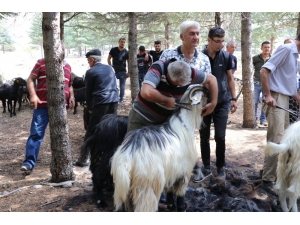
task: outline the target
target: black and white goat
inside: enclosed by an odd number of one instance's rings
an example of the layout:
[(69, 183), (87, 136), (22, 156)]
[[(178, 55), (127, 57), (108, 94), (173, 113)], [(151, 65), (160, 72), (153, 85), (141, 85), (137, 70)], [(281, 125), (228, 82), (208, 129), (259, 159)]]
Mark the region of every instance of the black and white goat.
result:
[[(276, 182), (275, 189), (279, 197), (279, 200), (282, 210), (286, 212), (291, 211), (298, 212), (297, 204), (297, 200), (300, 196), (300, 141), (299, 137), (300, 129), (300, 121), (298, 121), (289, 126), (285, 131), (282, 139), (279, 145), (272, 142), (268, 142), (265, 148), (265, 154), (268, 155), (278, 154), (277, 172), (277, 178)], [(287, 198), (289, 203), (287, 207)]]
[(186, 207), (184, 200), (186, 189), (193, 169), (197, 161), (197, 153), (194, 134), (195, 129), (200, 127), (202, 120), (201, 111), (207, 100), (206, 94), (207, 90), (201, 85), (191, 85), (186, 91), (180, 101), (179, 105), (185, 106), (176, 110), (166, 123), (158, 126), (150, 125), (137, 130), (132, 131), (126, 135), (125, 139), (122, 144), (116, 151), (112, 158), (111, 169), (115, 186), (114, 195), (114, 203), (117, 211), (141, 211), (146, 212), (158, 210), (158, 205), (160, 196), (164, 189), (167, 194), (167, 203), (169, 209), (175, 210), (173, 194), (177, 195), (177, 211), (185, 211)]
[(86, 155), (90, 154), (90, 170), (92, 174), (93, 188), (96, 196), (97, 202), (98, 207), (106, 207), (107, 205), (105, 200), (105, 196), (103, 190), (105, 187), (109, 188), (113, 186), (113, 181), (112, 177), (110, 173), (110, 160), (118, 146), (121, 144), (124, 138), (127, 131), (127, 125), (128, 117), (126, 116), (112, 114), (108, 114), (103, 117), (101, 121), (96, 127), (94, 132), (84, 143), (81, 148), (81, 154)]

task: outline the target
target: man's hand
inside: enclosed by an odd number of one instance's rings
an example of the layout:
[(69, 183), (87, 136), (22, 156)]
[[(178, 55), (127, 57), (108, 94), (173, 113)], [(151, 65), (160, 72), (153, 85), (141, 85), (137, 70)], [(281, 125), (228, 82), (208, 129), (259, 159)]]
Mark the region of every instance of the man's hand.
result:
[(268, 106), (272, 107), (276, 107), (276, 100), (271, 96), (273, 95), (266, 95), (265, 98), (265, 102)]
[(126, 78), (129, 78), (130, 74), (128, 73), (130, 72), (126, 73)]
[(231, 101), (231, 104), (230, 111), (232, 115), (237, 109), (237, 102), (235, 101)]
[(70, 97), (69, 102), (69, 107), (72, 111), (74, 109), (75, 105), (75, 98), (74, 97)]
[(30, 97), (30, 104), (33, 109), (37, 109), (37, 105), (42, 103), (38, 97), (37, 95), (33, 95), (31, 96)]
[(201, 116), (203, 117), (208, 115), (212, 113), (214, 110), (216, 105), (211, 103), (206, 104), (202, 109), (202, 113)]

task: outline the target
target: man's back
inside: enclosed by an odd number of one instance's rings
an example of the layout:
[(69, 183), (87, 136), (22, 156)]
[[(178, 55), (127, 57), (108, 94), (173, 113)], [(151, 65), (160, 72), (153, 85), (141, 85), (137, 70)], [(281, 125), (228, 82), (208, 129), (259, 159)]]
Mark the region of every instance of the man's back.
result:
[(88, 108), (90, 109), (94, 106), (92, 105), (104, 104), (114, 102), (118, 102), (118, 91), (115, 76), (113, 69), (109, 66), (101, 63), (96, 63), (93, 67), (88, 70), (87, 70), (85, 79), (86, 85), (86, 94), (87, 92), (86, 99)]

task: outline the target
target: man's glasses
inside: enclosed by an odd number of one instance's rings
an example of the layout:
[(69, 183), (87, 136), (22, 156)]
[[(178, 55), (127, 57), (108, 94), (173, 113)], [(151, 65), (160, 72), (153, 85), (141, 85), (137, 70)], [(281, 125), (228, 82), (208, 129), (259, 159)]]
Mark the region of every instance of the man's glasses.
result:
[(224, 40), (220, 41), (222, 40), (217, 40), (217, 41), (212, 38), (210, 38), (211, 40), (218, 44), (224, 44), (225, 40)]

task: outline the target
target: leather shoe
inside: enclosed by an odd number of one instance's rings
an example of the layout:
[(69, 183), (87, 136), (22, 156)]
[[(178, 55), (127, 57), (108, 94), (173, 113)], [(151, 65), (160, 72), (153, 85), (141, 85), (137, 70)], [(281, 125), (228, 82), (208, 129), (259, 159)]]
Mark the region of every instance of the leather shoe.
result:
[(75, 166), (83, 167), (88, 166), (89, 160), (81, 161), (83, 160), (78, 159), (72, 164)]
[(225, 180), (226, 176), (225, 169), (224, 167), (217, 167), (217, 172), (220, 177)]
[(196, 175), (194, 176), (192, 181), (195, 183), (197, 183), (204, 179), (207, 176), (211, 174), (210, 166), (203, 166), (200, 168), (195, 169), (195, 173)]

